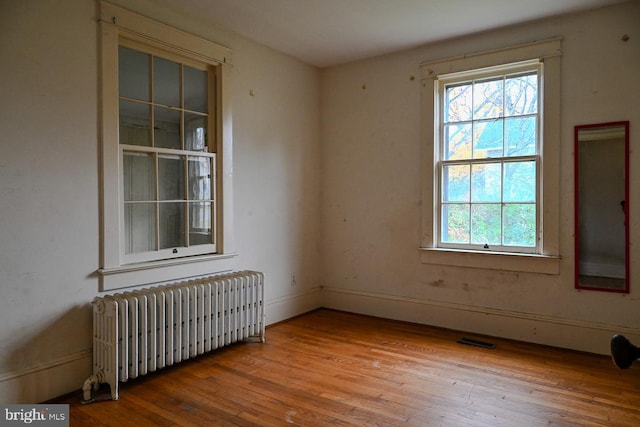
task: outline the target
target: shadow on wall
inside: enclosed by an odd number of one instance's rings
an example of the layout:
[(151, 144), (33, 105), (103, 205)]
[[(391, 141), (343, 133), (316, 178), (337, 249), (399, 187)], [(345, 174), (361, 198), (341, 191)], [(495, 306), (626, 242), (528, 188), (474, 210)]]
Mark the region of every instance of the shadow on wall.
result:
[[(37, 403), (81, 388), (83, 379), (91, 373), (92, 359), (92, 308), (90, 303), (76, 306), (44, 325), (41, 329), (16, 340), (16, 345), (6, 352), (1, 365), (10, 368), (0, 375), (0, 401), (20, 403)], [(19, 328), (15, 333), (20, 333)]]

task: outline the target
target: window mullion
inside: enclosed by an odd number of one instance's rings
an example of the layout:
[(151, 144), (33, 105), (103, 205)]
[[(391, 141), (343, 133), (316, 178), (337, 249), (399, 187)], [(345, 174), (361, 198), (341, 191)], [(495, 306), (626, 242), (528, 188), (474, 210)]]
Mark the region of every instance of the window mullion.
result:
[(500, 238), (501, 246), (504, 246), (505, 226), (504, 216), (505, 204), (504, 198), (505, 184), (505, 167), (504, 160), (501, 164), (501, 174), (500, 172), (501, 180), (500, 205), (500, 213), (501, 233)]
[(190, 206), (189, 189), (190, 185), (189, 178), (189, 156), (183, 156), (184, 190), (184, 198), (183, 202), (185, 206), (184, 215), (184, 220), (183, 224), (185, 235), (185, 246), (188, 247), (190, 246), (190, 224), (191, 220), (190, 213)]
[(475, 90), (476, 80), (474, 79), (471, 83), (471, 158), (469, 162), (469, 188), (468, 192), (469, 196), (468, 211), (468, 238), (467, 245), (471, 245), (472, 241), (473, 229), (472, 213), (473, 209), (473, 196), (472, 192), (473, 186), (473, 160), (475, 157), (475, 134), (476, 130), (475, 121)]
[(159, 161), (158, 157), (158, 153), (153, 153), (154, 160), (155, 194), (155, 249), (157, 252), (160, 248), (160, 209), (159, 186), (159, 167), (158, 163)]
[[(504, 202), (505, 180), (504, 172), (505, 174), (504, 160), (499, 163), (501, 167), (500, 176), (501, 185), (500, 198), (500, 244), (502, 248), (504, 245), (505, 227), (504, 214), (504, 210), (505, 206)], [(505, 158), (507, 149), (506, 144), (506, 128), (505, 124), (506, 110), (505, 106), (506, 98), (506, 76), (502, 75), (502, 86), (501, 90), (502, 94), (501, 118), (502, 122), (502, 151), (503, 159)]]
[(154, 130), (155, 126), (155, 104), (154, 81), (154, 64), (153, 55), (149, 55), (149, 68), (150, 76), (149, 80), (150, 110), (150, 127), (149, 125), (150, 139), (151, 147), (155, 147), (155, 134)]
[[(161, 155), (166, 155), (179, 156), (185, 154), (185, 150), (180, 150), (168, 148), (155, 148), (151, 147), (134, 145), (124, 144), (119, 145), (126, 151), (135, 151), (149, 153), (157, 153)], [(216, 154), (206, 152), (192, 152), (203, 157), (214, 158)]]
[[(188, 194), (189, 184), (188, 155), (184, 154), (183, 157), (183, 181), (184, 185), (183, 192), (184, 195), (182, 203), (184, 204), (184, 218), (182, 226), (184, 231), (185, 239), (184, 239), (186, 248), (190, 246), (190, 235), (189, 231), (190, 213), (189, 192)], [(184, 64), (180, 64), (179, 71), (179, 80), (180, 112), (180, 127), (179, 131), (180, 137), (180, 146), (182, 150), (186, 150), (185, 136), (185, 95), (184, 68)]]
[(184, 89), (184, 64), (180, 64), (179, 71), (179, 76), (180, 74), (179, 80), (180, 106), (181, 111), (180, 120), (180, 146), (182, 150), (186, 150), (185, 139), (185, 113), (184, 115), (185, 110)]

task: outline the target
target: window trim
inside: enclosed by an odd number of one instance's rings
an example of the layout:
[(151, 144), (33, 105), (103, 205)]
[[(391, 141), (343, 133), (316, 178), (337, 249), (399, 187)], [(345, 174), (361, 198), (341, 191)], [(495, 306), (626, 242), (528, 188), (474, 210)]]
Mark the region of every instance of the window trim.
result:
[[(100, 267), (98, 271), (102, 291), (229, 270), (232, 266), (230, 261), (236, 254), (234, 249), (232, 190), (232, 120), (230, 95), (231, 52), (228, 48), (102, 1), (99, 5), (99, 27), (101, 35), (100, 67), (101, 73), (100, 123), (101, 133), (101, 218)], [(123, 40), (144, 44), (152, 50), (157, 50), (214, 66), (216, 71), (215, 113), (216, 130), (210, 141), (216, 144), (215, 166), (218, 172), (215, 193), (217, 197), (218, 212), (215, 220), (217, 231), (216, 253), (131, 264), (125, 264), (121, 240), (123, 224), (120, 203), (122, 199), (120, 182), (121, 168), (120, 147), (118, 143), (118, 47)]]
[[(554, 38), (501, 49), (465, 55), (421, 64), (423, 89), (422, 94), (423, 151), (422, 158), (422, 202), (420, 251), (422, 263), (492, 269), (559, 274), (559, 257), (560, 151), (560, 66), (562, 38)], [(439, 123), (436, 113), (437, 103), (438, 77), (454, 73), (461, 73), (538, 59), (544, 63), (544, 72), (541, 84), (543, 105), (541, 110), (544, 116), (540, 118), (540, 133), (543, 143), (538, 154), (541, 158), (540, 190), (542, 194), (539, 200), (541, 242), (538, 254), (495, 252), (441, 248), (437, 246), (438, 186), (436, 157)]]

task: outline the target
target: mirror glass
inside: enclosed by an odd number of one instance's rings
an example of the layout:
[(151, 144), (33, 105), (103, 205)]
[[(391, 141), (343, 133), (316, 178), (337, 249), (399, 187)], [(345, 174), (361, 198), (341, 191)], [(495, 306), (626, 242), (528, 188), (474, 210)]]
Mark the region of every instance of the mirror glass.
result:
[(627, 293), (629, 292), (628, 241), (628, 164), (629, 122), (614, 122), (610, 123), (575, 126), (575, 198), (576, 288)]

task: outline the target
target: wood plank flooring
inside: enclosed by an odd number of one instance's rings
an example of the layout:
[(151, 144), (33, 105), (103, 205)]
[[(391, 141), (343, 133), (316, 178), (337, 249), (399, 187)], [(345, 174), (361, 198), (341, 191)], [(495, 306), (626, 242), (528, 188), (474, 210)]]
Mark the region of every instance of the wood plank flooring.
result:
[[(52, 401), (70, 404), (71, 426), (284, 426), (288, 425), (309, 426), (342, 425), (348, 426), (640, 426), (640, 361), (624, 372), (615, 368), (609, 357), (569, 351), (493, 338), (482, 337), (436, 328), (323, 309), (268, 327), (266, 343), (241, 343), (121, 385), (119, 401), (109, 401), (108, 387), (101, 389), (96, 403), (80, 405), (81, 392)], [(496, 343), (496, 349), (487, 349), (456, 343), (462, 335)]]

